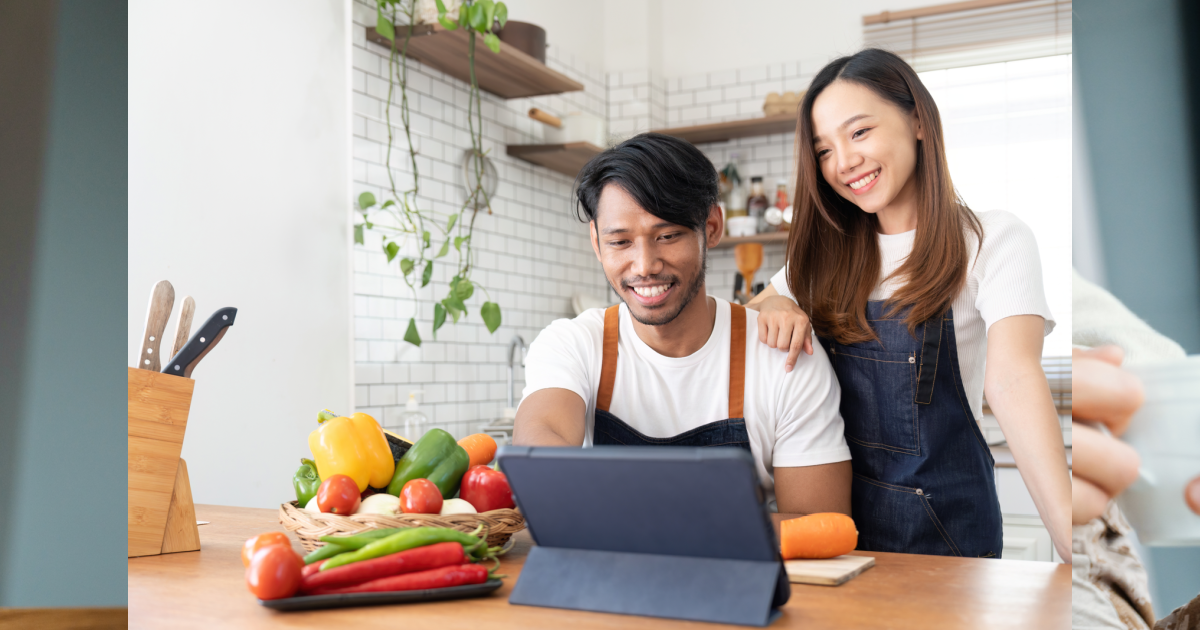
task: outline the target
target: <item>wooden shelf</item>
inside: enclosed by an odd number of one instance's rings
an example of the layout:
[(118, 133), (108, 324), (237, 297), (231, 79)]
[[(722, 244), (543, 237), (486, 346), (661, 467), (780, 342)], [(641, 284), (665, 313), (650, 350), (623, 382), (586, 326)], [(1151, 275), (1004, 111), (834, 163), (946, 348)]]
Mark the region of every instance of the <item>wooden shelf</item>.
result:
[(713, 249), (720, 249), (731, 248), (738, 244), (753, 243), (760, 243), (765, 245), (778, 244), (786, 244), (789, 234), (786, 230), (782, 232), (771, 232), (742, 237), (734, 237), (724, 236), (719, 243)]
[(796, 129), (796, 116), (792, 114), (779, 115), (727, 122), (676, 128), (655, 130), (659, 133), (683, 139), (693, 144), (717, 142), (738, 138), (784, 133), (794, 133)]
[[(584, 86), (502, 41), (499, 53), (492, 53), (483, 43), (481, 36), (476, 41), (476, 75), (481, 89), (506, 99), (544, 95), (583, 90)], [(468, 35), (463, 29), (448, 31), (440, 25), (417, 25), (408, 44), (408, 56), (469, 84)], [(390, 50), (393, 43), (378, 34), (373, 27), (367, 27), (366, 39)], [(401, 45), (408, 27), (396, 26), (397, 47)]]
[(572, 177), (576, 176), (583, 167), (590, 159), (605, 150), (587, 142), (577, 142), (564, 144), (522, 145), (509, 145), (506, 154)]

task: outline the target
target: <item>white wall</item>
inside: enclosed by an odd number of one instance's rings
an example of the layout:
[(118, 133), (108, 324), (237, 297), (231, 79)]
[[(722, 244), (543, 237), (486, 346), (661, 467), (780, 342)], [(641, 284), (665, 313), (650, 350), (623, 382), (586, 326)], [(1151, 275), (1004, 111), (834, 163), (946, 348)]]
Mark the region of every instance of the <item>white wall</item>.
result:
[[(721, 0), (660, 0), (663, 6), (662, 33), (663, 64), (662, 72), (667, 78), (814, 58), (828, 60), (836, 56), (855, 53), (862, 45), (862, 17), (885, 10), (894, 11), (938, 4), (937, 0), (764, 0), (734, 3)], [(606, 31), (606, 42), (617, 36)]]
[(546, 30), (548, 45), (558, 58), (587, 71), (601, 71), (604, 67), (606, 48), (604, 25), (605, 4), (614, 0), (595, 1), (591, 0), (504, 0), (508, 10), (509, 19), (536, 24)]
[(196, 384), (183, 454), (188, 463), (195, 502), (272, 508), (292, 495), (290, 481), (321, 407), (349, 410), (352, 394), (349, 147), (350, 143), (349, 3), (345, 1), (178, 4), (134, 0), (129, 6), (129, 204), (128, 313), (129, 365), (134, 364), (152, 284), (168, 278), (176, 289), (176, 314), (185, 294), (194, 297), (197, 309), (193, 332), (217, 307), (238, 306), (238, 321), (193, 373)]

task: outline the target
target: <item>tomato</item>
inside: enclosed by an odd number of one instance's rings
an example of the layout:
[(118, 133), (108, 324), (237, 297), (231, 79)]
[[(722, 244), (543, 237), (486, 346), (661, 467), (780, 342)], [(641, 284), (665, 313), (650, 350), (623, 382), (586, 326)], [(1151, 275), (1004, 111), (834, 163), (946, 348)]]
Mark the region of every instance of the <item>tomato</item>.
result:
[(403, 513), (439, 514), (443, 505), (443, 498), (441, 492), (433, 482), (424, 478), (409, 480), (403, 487), (400, 494), (400, 506)]
[(506, 475), (485, 465), (477, 465), (469, 468), (463, 477), (460, 490), (460, 497), (470, 503), (479, 513), (502, 508), (514, 508), (515, 504)]
[(270, 531), (258, 535), (246, 540), (243, 546), (241, 554), (242, 561), (244, 566), (248, 567), (255, 552), (258, 550), (271, 544), (281, 544), (290, 547), (291, 541), (286, 534), (276, 531)]
[(284, 598), (294, 596), (299, 589), (304, 561), (289, 545), (272, 544), (258, 549), (253, 556), (246, 572), (247, 585), (252, 594), (263, 600)]
[(335, 474), (324, 480), (317, 491), (317, 500), (320, 511), (339, 514), (351, 514), (357, 509), (361, 502), (360, 493), (356, 482), (351, 477), (341, 474)]

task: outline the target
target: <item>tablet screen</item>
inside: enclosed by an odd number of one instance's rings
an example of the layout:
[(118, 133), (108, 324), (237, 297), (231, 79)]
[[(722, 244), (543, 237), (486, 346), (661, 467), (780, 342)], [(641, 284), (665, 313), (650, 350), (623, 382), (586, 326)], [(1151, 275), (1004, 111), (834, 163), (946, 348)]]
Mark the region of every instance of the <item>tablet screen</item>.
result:
[(775, 561), (779, 558), (773, 531), (750, 453), (731, 447), (688, 448), (684, 447), (601, 446), (592, 448), (502, 447), (497, 459), (507, 475), (517, 503), (538, 546), (731, 559)]

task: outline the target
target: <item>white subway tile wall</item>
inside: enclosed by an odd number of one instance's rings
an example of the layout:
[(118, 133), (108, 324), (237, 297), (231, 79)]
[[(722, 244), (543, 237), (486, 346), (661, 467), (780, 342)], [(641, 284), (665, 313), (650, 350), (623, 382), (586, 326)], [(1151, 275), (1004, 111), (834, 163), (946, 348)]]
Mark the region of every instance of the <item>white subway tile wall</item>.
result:
[(668, 106), (667, 81), (649, 71), (612, 72), (607, 75), (607, 116), (610, 145), (616, 144), (637, 134), (666, 127)]
[[(456, 324), (448, 323), (432, 338), (433, 302), (445, 296), (453, 270), (454, 250), (435, 265), (432, 283), (413, 296), (395, 261), (388, 264), (379, 235), (367, 232), (364, 246), (354, 247), (356, 409), (374, 416), (385, 426), (398, 426), (410, 391), (421, 390), (420, 407), (434, 425), (461, 437), (500, 417), (506, 403), (508, 343), (517, 334), (528, 343), (554, 319), (573, 316), (569, 300), (576, 291), (604, 297), (607, 287), (587, 240), (587, 227), (572, 216), (571, 178), (505, 155), (506, 145), (543, 143), (543, 125), (527, 117), (530, 106), (557, 114), (579, 110), (605, 117), (607, 101), (605, 75), (551, 42), (546, 65), (585, 85), (585, 90), (553, 96), (505, 100), (482, 92), (483, 141), (500, 179), (492, 204), (493, 214), (481, 213), (475, 218), (473, 279), (482, 286), (467, 303), (470, 315)], [(420, 181), (419, 207), (435, 214), (442, 223), (459, 208), (464, 198), (459, 165), (469, 142), (467, 117), (468, 84), (415, 61), (409, 61), (409, 94)], [(357, 0), (354, 6), (353, 134), (353, 193), (371, 192), (381, 201), (388, 197), (386, 98), (389, 49), (365, 40), (365, 28), (376, 23), (375, 5)], [(396, 139), (391, 157), (391, 175), (401, 191), (411, 183), (412, 172), (397, 105), (390, 112)], [(479, 307), (489, 297), (502, 307), (503, 325), (490, 335), (479, 316)], [(409, 317), (415, 315), (423, 343), (419, 348), (403, 340)], [(514, 378), (517, 400), (523, 387), (523, 371), (518, 367)], [(649, 80), (630, 88), (642, 87), (650, 104)], [(441, 234), (434, 230), (434, 249), (441, 247)], [(493, 54), (481, 46), (478, 55)]]

